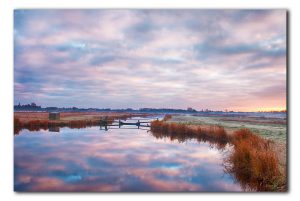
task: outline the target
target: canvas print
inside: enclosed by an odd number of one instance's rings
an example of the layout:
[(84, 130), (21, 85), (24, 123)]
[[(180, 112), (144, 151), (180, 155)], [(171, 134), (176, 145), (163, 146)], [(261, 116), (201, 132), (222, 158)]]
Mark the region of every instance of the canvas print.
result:
[(280, 9), (246, 10), (156, 9), (16, 9), (14, 16), (14, 191), (19, 192), (262, 192), (287, 192), (287, 19), (287, 11)]

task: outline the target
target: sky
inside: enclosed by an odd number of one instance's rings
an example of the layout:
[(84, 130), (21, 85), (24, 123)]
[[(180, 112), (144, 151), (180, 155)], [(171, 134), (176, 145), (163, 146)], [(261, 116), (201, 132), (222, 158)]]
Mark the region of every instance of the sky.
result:
[(142, 108), (146, 107), (161, 108), (186, 108), (241, 111), (280, 110), (286, 108), (286, 10), (103, 10), (15, 10), (14, 15), (14, 103), (27, 104), (33, 102), (44, 107), (52, 106), (63, 107), (104, 108)]

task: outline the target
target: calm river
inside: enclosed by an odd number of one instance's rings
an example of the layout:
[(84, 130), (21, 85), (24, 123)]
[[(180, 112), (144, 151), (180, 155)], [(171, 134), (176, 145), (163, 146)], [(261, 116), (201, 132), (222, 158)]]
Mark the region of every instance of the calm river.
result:
[(105, 131), (95, 127), (80, 129), (60, 128), (60, 132), (22, 130), (19, 134), (14, 136), (14, 191), (60, 191), (64, 192), (73, 191), (96, 191), (101, 192), (106, 191), (147, 192), (157, 191), (161, 192), (176, 191), (242, 191), (240, 186), (231, 175), (224, 173), (222, 162), (227, 150), (222, 151), (212, 147), (206, 143), (200, 143), (195, 140), (189, 140), (180, 143), (169, 138), (158, 139), (153, 136), (150, 131), (138, 129), (128, 129), (134, 127), (128, 126)]

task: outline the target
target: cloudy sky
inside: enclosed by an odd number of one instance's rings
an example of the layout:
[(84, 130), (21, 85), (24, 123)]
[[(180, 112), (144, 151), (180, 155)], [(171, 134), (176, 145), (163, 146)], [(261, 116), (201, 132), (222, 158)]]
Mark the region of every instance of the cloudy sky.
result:
[(233, 110), (246, 111), (286, 108), (286, 10), (280, 10), (15, 10), (14, 18), (14, 102), (24, 104), (35, 102), (39, 105), (64, 107), (133, 108), (151, 107), (160, 108), (183, 108), (192, 107), (196, 109)]

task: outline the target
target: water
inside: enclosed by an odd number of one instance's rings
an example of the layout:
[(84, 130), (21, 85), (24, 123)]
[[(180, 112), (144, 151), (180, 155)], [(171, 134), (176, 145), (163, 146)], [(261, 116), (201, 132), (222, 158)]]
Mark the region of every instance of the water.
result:
[(14, 168), (15, 172), (14, 183), (15, 191), (130, 191), (139, 192), (150, 191), (241, 191), (240, 185), (228, 174), (224, 173), (223, 161), (225, 152), (213, 147), (206, 143), (200, 143), (195, 140), (190, 140), (180, 143), (176, 140), (172, 141), (168, 138), (158, 139), (145, 130), (137, 129), (128, 129), (130, 126), (119, 129), (99, 130), (99, 127), (95, 127), (80, 129), (60, 128), (60, 132), (38, 131), (31, 132), (27, 130), (23, 130), (14, 137)]

